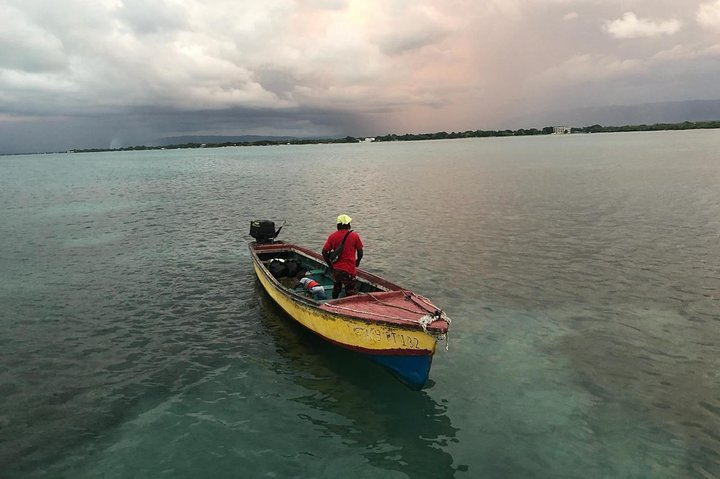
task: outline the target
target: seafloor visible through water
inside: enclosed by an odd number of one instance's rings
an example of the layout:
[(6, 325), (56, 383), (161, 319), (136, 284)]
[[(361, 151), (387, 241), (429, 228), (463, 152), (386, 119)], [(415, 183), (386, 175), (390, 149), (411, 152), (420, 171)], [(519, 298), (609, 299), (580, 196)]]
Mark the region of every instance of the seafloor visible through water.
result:
[[(720, 478), (720, 130), (478, 139), (444, 141), (264, 147), (0, 157), (0, 476), (7, 478), (309, 477), (318, 478)], [(247, 249), (251, 219), (287, 220), (280, 237), (319, 250), (339, 213), (349, 214), (366, 247), (363, 267), (430, 298), (452, 317), (449, 351), (439, 346), (426, 389), (412, 392), (371, 361), (328, 344), (293, 324), (263, 293), (255, 279)]]

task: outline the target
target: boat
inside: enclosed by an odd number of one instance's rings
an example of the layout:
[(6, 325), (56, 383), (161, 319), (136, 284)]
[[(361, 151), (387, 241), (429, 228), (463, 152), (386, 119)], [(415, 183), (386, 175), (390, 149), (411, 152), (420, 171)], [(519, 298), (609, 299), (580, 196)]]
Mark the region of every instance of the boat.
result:
[(341, 347), (361, 353), (387, 369), (412, 389), (422, 389), (427, 381), (438, 341), (444, 340), (447, 348), (447, 336), (451, 320), (444, 311), (436, 306), (427, 298), (362, 269), (357, 270), (357, 294), (346, 297), (342, 292), (337, 299), (315, 299), (298, 280), (300, 276), (309, 278), (321, 285), (327, 293), (325, 297), (330, 298), (333, 285), (331, 271), (320, 254), (305, 247), (275, 239), (282, 228), (275, 230), (275, 222), (267, 220), (253, 220), (249, 231), (254, 240), (248, 244), (257, 278), (265, 291), (290, 318), (331, 343)]

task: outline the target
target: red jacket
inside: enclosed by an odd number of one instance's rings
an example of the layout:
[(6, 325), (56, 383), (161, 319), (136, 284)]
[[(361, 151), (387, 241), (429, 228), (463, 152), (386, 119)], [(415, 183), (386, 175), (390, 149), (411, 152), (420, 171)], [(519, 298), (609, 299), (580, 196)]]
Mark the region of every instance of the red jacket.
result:
[[(342, 253), (338, 261), (333, 264), (333, 268), (344, 271), (354, 276), (356, 273), (356, 251), (363, 248), (363, 244), (357, 232), (351, 231), (348, 236), (344, 244)], [(333, 251), (339, 247), (348, 231), (349, 230), (338, 230), (331, 234), (326, 241), (323, 247), (323, 252)]]

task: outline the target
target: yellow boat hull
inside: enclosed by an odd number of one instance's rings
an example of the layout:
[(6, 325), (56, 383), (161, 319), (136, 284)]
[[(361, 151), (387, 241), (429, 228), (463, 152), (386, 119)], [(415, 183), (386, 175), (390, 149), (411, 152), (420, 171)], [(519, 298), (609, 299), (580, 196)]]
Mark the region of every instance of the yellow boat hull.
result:
[(437, 339), (420, 329), (410, 329), (358, 319), (332, 312), (314, 305), (299, 301), (288, 294), (267, 276), (264, 269), (255, 263), (255, 272), (265, 290), (278, 305), (293, 319), (315, 333), (332, 342), (347, 348), (368, 353), (406, 355), (431, 355), (435, 352)]

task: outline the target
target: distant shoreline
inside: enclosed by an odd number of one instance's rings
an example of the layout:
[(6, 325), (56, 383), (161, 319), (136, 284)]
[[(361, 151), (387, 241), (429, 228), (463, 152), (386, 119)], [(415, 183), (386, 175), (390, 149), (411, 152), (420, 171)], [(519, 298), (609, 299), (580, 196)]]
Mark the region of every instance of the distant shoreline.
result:
[[(244, 142), (198, 143), (190, 143), (160, 146), (138, 146), (114, 149), (94, 149), (74, 150), (78, 152), (129, 151), (198, 148), (211, 148), (235, 146), (305, 145), (312, 144), (351, 143), (365, 142), (367, 137), (357, 137), (348, 136), (338, 139), (303, 139), (263, 140)], [(536, 128), (512, 130), (480, 130), (460, 132), (443, 132), (419, 134), (409, 134), (399, 135), (391, 134), (372, 138), (371, 142), (410, 141), (466, 138), (481, 137), (533, 136), (544, 135), (557, 135), (563, 133), (554, 133), (555, 127), (545, 127), (541, 129)], [(561, 127), (569, 129), (570, 133), (566, 134), (646, 131), (686, 130), (703, 129), (720, 129), (720, 121), (711, 121), (691, 122), (687, 121), (680, 123), (657, 123), (649, 125), (602, 126), (598, 124), (584, 127)]]
[[(74, 149), (63, 152), (47, 152), (0, 154), (3, 156), (29, 154), (73, 153), (82, 153), (159, 150), (253, 146), (293, 145), (380, 142), (429, 140), (471, 138), (522, 136), (560, 135), (567, 134), (654, 131), (691, 130), (704, 129), (720, 129), (720, 121), (702, 121), (694, 122), (686, 121), (681, 123), (663, 123), (617, 126), (603, 126), (598, 124), (582, 127), (570, 127), (564, 126), (509, 130), (470, 130), (462, 132), (442, 132), (418, 134), (405, 134), (401, 135), (391, 134), (373, 137), (359, 137), (347, 136), (343, 138), (266, 139), (251, 141), (232, 141), (213, 143), (198, 143), (194, 142), (168, 145), (148, 146), (143, 145), (118, 148), (106, 148)], [(558, 128), (566, 133), (557, 133)]]

